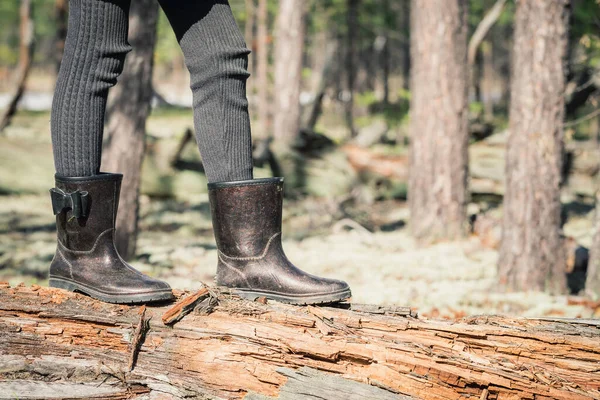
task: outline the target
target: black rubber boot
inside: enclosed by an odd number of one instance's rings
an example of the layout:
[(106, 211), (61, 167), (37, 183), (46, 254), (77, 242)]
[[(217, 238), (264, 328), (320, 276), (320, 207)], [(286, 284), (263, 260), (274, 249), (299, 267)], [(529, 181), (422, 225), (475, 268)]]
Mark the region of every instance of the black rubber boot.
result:
[(343, 281), (321, 278), (306, 273), (294, 266), (287, 258), (282, 248), (281, 235), (283, 191), (283, 178), (269, 178), (244, 181), (212, 183), (208, 184), (213, 223), (219, 258), (216, 279), (217, 285), (234, 289), (233, 292), (245, 298), (252, 299), (263, 297), (291, 304), (315, 304), (337, 302), (351, 297), (350, 287)]
[(54, 214), (56, 215), (58, 240), (56, 253), (50, 266), (49, 279), (50, 286), (83, 293), (100, 300), (111, 303), (142, 303), (172, 299), (173, 295), (170, 286), (165, 282), (151, 278), (134, 269), (121, 258), (116, 249), (114, 242), (115, 224), (118, 206), (122, 175), (103, 173), (98, 175), (86, 177), (65, 177), (55, 176), (56, 187), (50, 190)]

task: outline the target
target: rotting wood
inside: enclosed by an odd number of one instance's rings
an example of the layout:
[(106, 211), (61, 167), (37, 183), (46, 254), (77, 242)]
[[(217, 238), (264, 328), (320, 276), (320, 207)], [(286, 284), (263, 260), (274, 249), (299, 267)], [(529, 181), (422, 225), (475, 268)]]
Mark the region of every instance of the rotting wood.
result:
[(132, 340), (130, 346), (130, 356), (128, 364), (128, 371), (132, 371), (135, 365), (139, 351), (145, 337), (145, 334), (149, 327), (148, 322), (145, 318), (146, 307), (142, 306), (139, 311), (140, 317), (137, 325), (134, 332)]
[(178, 321), (188, 314), (203, 300), (208, 296), (210, 296), (209, 290), (206, 288), (202, 288), (195, 293), (191, 295), (186, 297), (179, 301), (173, 306), (166, 311), (162, 316), (162, 322), (166, 325), (172, 324)]
[[(295, 380), (310, 381), (312, 374), (318, 374), (318, 382), (348, 382), (349, 388), (357, 382), (385, 391), (391, 395), (428, 399), (486, 398), (491, 400), (516, 398), (555, 399), (600, 399), (600, 327), (593, 321), (547, 320), (493, 316), (475, 316), (454, 321), (428, 320), (411, 317), (408, 309), (345, 305), (348, 309), (328, 307), (297, 307), (274, 303), (249, 302), (215, 291), (218, 303), (208, 315), (191, 313), (172, 326), (165, 326), (160, 318), (171, 305), (146, 307), (145, 318), (149, 320), (149, 328), (140, 344), (134, 370), (128, 371), (131, 347), (140, 318), (140, 307), (101, 303), (85, 296), (56, 289), (0, 284), (0, 387), (19, 388), (18, 382), (35, 382), (37, 390), (45, 384), (54, 391), (75, 383), (83, 385), (90, 398), (102, 398), (89, 393), (91, 386), (114, 392), (111, 398), (133, 398), (150, 394), (179, 398), (194, 396), (202, 398), (241, 398), (250, 393), (268, 398), (292, 398)], [(127, 392), (128, 386), (139, 392)]]

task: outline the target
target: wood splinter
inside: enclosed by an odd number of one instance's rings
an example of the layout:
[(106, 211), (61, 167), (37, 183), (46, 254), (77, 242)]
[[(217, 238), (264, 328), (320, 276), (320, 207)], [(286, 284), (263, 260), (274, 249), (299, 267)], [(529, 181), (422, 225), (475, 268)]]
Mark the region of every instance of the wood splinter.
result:
[(128, 363), (128, 371), (132, 371), (134, 369), (138, 354), (144, 339), (146, 333), (149, 328), (149, 319), (145, 319), (146, 307), (144, 304), (139, 311), (140, 317), (137, 325), (133, 334), (132, 339), (130, 346), (130, 355)]
[(174, 324), (180, 320), (188, 314), (193, 311), (195, 307), (207, 297), (211, 296), (210, 292), (205, 286), (192, 295), (186, 297), (182, 300), (178, 302), (172, 307), (167, 310), (162, 316), (162, 322), (166, 325)]

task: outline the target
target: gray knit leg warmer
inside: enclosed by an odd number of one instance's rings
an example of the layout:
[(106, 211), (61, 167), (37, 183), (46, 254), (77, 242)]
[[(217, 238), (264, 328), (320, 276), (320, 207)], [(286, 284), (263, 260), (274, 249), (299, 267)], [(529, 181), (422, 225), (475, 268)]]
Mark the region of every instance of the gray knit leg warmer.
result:
[(114, 86), (123, 67), (125, 56), (131, 49), (127, 41), (128, 25), (129, 0), (70, 0), (68, 28), (64, 54), (57, 81), (52, 108), (51, 127), (55, 167), (58, 174), (66, 177), (77, 176), (90, 176), (98, 173), (100, 169), (102, 140), (107, 96), (109, 87)]

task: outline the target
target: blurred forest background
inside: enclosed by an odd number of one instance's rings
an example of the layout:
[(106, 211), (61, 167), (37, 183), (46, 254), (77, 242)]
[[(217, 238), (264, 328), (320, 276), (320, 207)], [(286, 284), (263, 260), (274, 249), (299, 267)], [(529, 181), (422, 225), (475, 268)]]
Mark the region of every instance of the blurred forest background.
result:
[[(307, 271), (348, 280), (357, 302), (409, 304), (426, 316), (454, 317), (483, 312), (529, 315), (600, 316), (600, 213), (595, 213), (600, 182), (600, 0), (229, 0), (250, 50), (248, 93), (253, 126), (255, 177), (285, 175), (287, 203), (284, 209), (284, 243), (291, 259)], [(141, 271), (164, 278), (177, 288), (197, 288), (199, 281), (212, 282), (216, 257), (201, 159), (194, 142), (189, 77), (176, 39), (155, 0), (132, 0), (130, 42), (133, 46), (119, 84), (110, 92), (102, 170), (125, 173), (130, 189), (121, 194), (119, 250)], [(68, 0), (12, 0), (0, 2), (0, 280), (44, 283), (55, 244), (54, 223), (47, 191), (54, 183), (49, 121), (52, 93), (65, 40)]]

